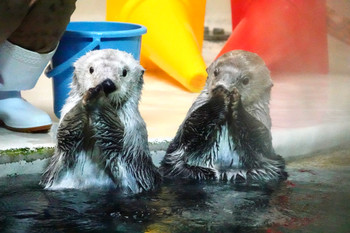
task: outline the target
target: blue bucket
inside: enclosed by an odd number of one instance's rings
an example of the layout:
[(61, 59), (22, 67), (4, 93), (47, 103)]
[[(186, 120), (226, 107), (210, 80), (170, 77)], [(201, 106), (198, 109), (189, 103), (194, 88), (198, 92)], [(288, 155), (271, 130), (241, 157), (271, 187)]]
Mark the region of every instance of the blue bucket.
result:
[(146, 28), (141, 25), (127, 23), (113, 22), (71, 22), (67, 27), (66, 31), (61, 39), (60, 43), (55, 54), (52, 59), (50, 66), (46, 69), (46, 77), (53, 77), (54, 111), (55, 115), (60, 119), (60, 112), (69, 93), (73, 75), (73, 63), (79, 58), (91, 50), (106, 49), (118, 49), (129, 53), (133, 55), (135, 59), (139, 60), (140, 56), (141, 42), (141, 36), (147, 32)]

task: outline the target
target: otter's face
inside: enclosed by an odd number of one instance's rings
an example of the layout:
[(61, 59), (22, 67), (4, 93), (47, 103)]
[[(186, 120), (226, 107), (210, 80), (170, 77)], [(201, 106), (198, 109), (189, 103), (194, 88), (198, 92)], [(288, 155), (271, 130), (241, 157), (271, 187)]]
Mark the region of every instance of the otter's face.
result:
[(97, 50), (89, 52), (78, 60), (74, 65), (75, 69), (72, 85), (72, 91), (78, 92), (81, 96), (88, 90), (100, 84), (107, 79), (112, 80), (116, 87), (116, 91), (107, 96), (111, 99), (120, 102), (127, 100), (132, 96), (136, 96), (139, 97), (143, 82), (143, 76), (144, 70), (142, 66), (134, 59), (132, 55), (122, 51), (110, 49), (105, 49), (103, 50)]
[(237, 88), (241, 96), (242, 102), (245, 107), (256, 103), (263, 99), (269, 98), (271, 88), (273, 84), (268, 70), (264, 62), (257, 54), (240, 50), (235, 50), (225, 54), (220, 57), (209, 66), (207, 70), (208, 74), (207, 87), (209, 93), (218, 86), (222, 86), (231, 92), (233, 88)]

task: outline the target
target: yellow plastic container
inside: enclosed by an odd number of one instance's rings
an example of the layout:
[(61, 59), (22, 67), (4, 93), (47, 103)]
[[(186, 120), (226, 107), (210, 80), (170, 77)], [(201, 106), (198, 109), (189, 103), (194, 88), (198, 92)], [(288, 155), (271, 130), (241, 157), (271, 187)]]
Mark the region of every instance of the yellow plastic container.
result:
[(156, 0), (107, 0), (107, 20), (114, 21), (136, 23), (146, 26), (148, 32), (143, 37), (141, 52), (142, 63), (147, 69), (154, 68), (154, 64), (166, 72), (190, 91), (197, 92), (203, 88), (207, 76), (206, 69), (206, 65), (201, 54), (203, 39), (204, 25), (205, 5), (206, 1), (194, 0), (168, 0), (164, 1)]

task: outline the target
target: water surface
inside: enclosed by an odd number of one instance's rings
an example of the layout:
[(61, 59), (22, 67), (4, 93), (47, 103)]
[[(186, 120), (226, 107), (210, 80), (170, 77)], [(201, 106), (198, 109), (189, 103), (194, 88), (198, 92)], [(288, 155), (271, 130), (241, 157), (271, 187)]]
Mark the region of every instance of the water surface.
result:
[(270, 233), (281, 232), (350, 232), (350, 166), (344, 166), (335, 169), (325, 168), (304, 169), (297, 166), (293, 166), (288, 169), (290, 176), (288, 180), (277, 186), (263, 187), (248, 187), (219, 183), (170, 183), (162, 185), (160, 189), (152, 193), (130, 196), (126, 196), (115, 190), (97, 189), (50, 191), (44, 190), (38, 184), (40, 175), (30, 175), (0, 178), (0, 232), (176, 232), (266, 232)]

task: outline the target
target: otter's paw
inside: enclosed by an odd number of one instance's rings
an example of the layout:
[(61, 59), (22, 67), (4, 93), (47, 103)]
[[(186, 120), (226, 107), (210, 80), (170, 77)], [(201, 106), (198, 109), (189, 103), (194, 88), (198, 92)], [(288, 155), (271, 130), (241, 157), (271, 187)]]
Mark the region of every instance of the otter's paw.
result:
[(191, 178), (199, 180), (215, 180), (216, 178), (216, 172), (212, 169), (211, 168), (199, 167), (194, 166), (192, 167), (191, 168), (192, 172), (192, 176)]
[(241, 103), (241, 96), (237, 88), (233, 88), (232, 95), (232, 106), (231, 104), (233, 117), (235, 119), (239, 118), (238, 117), (238, 113), (239, 107)]
[(103, 93), (103, 88), (101, 84), (100, 84), (95, 87), (91, 88), (87, 91), (84, 93), (83, 100), (83, 104), (86, 105), (90, 104), (96, 100), (97, 100), (99, 96)]
[(212, 97), (216, 98), (220, 98), (224, 100), (225, 104), (228, 104), (230, 100), (230, 91), (223, 87), (223, 86), (220, 85), (216, 87), (212, 90)]

